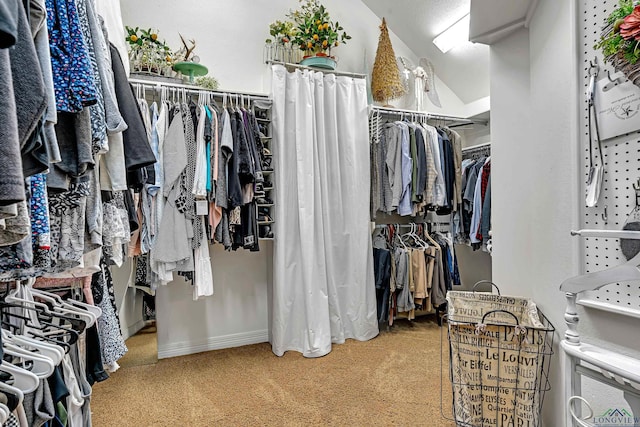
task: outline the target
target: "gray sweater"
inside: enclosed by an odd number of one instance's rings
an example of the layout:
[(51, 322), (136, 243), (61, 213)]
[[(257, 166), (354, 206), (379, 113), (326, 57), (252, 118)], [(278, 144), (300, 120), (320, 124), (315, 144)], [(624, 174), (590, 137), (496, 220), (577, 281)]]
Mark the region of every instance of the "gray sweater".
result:
[(7, 119), (0, 120), (0, 166), (2, 170), (0, 177), (0, 206), (11, 205), (26, 199), (18, 133), (18, 129), (10, 66), (9, 51), (5, 49), (0, 49), (0, 94), (0, 109)]

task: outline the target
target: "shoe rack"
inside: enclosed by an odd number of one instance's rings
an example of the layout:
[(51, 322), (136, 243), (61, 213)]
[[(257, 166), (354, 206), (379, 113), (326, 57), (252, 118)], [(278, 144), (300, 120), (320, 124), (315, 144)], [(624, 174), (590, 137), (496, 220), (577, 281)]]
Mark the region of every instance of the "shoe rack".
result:
[(272, 143), (271, 112), (271, 107), (264, 105), (254, 105), (254, 110), (260, 133), (260, 137), (262, 144), (262, 171), (264, 180), (264, 184), (258, 184), (256, 191), (256, 201), (258, 213), (259, 239), (269, 241), (274, 239), (275, 214), (274, 203), (274, 175)]

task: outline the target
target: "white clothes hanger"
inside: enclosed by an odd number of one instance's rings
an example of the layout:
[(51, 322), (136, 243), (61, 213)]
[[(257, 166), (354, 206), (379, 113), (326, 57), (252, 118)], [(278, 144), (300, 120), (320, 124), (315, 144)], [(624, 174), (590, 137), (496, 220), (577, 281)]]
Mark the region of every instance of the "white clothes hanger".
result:
[[(395, 236), (394, 234), (394, 239), (398, 241), (405, 250), (407, 250), (409, 249), (406, 245), (402, 238), (401, 234), (396, 231)], [(399, 225), (397, 225), (396, 228), (397, 231), (399, 229)]]
[(96, 319), (100, 317), (102, 314), (102, 309), (99, 307), (85, 303), (85, 302), (78, 301), (73, 299), (69, 299), (65, 301), (69, 304), (77, 306), (81, 308), (83, 308), (92, 313), (95, 315)]
[(587, 290), (596, 290), (608, 284), (622, 282), (635, 281), (640, 280), (640, 252), (634, 258), (623, 264), (599, 271), (578, 276), (567, 279), (560, 286), (561, 291), (572, 293), (578, 293)]
[(93, 313), (83, 308), (74, 306), (68, 303), (59, 296), (58, 295), (41, 290), (32, 288), (34, 280), (31, 284), (27, 284), (26, 290), (34, 297), (36, 297), (48, 302), (53, 306), (54, 310), (62, 314), (70, 314), (79, 316), (86, 323), (87, 327), (91, 327), (97, 320), (97, 316)]
[(22, 404), (24, 397), (24, 392), (19, 388), (0, 381), (0, 391), (2, 391), (15, 395), (18, 400), (18, 405)]
[(416, 233), (417, 227), (418, 227), (417, 224), (413, 224), (412, 231), (413, 234), (417, 240), (420, 245), (422, 249), (428, 249), (429, 247), (429, 243), (422, 238), (421, 236)]
[(426, 249), (428, 246), (425, 241), (420, 238), (415, 232), (415, 224), (411, 224), (410, 227), (410, 231), (402, 235), (402, 237), (405, 237), (412, 238), (417, 247), (421, 249)]
[[(29, 371), (36, 375), (39, 379), (46, 379), (54, 372), (55, 366), (52, 359), (24, 349), (13, 344), (7, 343), (3, 343), (3, 350), (5, 355), (10, 355), (22, 359), (30, 361), (32, 363), (32, 367)], [(15, 361), (13, 361), (14, 365)]]
[(0, 402), (0, 424), (5, 424), (9, 418), (11, 414), (11, 413), (8, 407)]
[(14, 381), (12, 386), (20, 390), (25, 394), (31, 393), (37, 389), (40, 383), (40, 379), (33, 373), (24, 369), (17, 367), (6, 361), (2, 361), (0, 364), (0, 371), (8, 373), (12, 375)]
[(32, 349), (52, 360), (56, 366), (64, 359), (65, 352), (63, 348), (55, 344), (38, 340), (34, 338), (23, 335), (15, 335), (3, 329), (2, 332), (2, 338), (4, 343), (10, 343), (21, 346), (26, 349)]
[(22, 304), (33, 307), (37, 307), (42, 309), (44, 313), (49, 314), (51, 313), (48, 306), (45, 304), (29, 300), (15, 296), (10, 294), (5, 297), (5, 301), (9, 302)]
[(80, 317), (85, 323), (87, 328), (93, 326), (97, 320), (94, 314), (88, 311), (65, 303), (65, 306), (57, 308), (56, 311), (61, 314), (65, 314), (74, 315)]
[(59, 295), (31, 287), (30, 290), (33, 295), (51, 303), (52, 305), (71, 310), (75, 310), (82, 315), (85, 315), (88, 311), (96, 319), (102, 315), (102, 308), (71, 299), (62, 299)]

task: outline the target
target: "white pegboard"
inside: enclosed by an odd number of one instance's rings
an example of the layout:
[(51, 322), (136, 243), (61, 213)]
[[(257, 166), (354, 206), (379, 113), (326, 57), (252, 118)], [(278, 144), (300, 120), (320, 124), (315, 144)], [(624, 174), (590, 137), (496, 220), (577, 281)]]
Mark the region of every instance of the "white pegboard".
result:
[[(579, 27), (582, 46), (580, 56), (582, 85), (581, 110), (580, 124), (582, 129), (580, 141), (583, 155), (581, 156), (582, 172), (582, 229), (622, 229), (629, 214), (635, 206), (635, 194), (632, 186), (640, 177), (640, 132), (633, 133), (602, 142), (605, 165), (603, 180), (603, 186), (598, 205), (593, 208), (586, 208), (584, 201), (589, 164), (588, 109), (586, 102), (586, 91), (588, 84), (589, 62), (598, 56), (598, 62), (601, 66), (600, 77), (606, 76), (607, 69), (613, 72), (612, 66), (604, 65), (603, 56), (593, 46), (599, 41), (602, 27), (606, 18), (618, 4), (618, 0), (582, 0), (579, 15), (582, 23)], [(640, 283), (610, 284), (596, 292), (591, 292), (580, 299), (582, 304), (639, 317), (640, 317)], [(583, 271), (588, 272), (597, 271), (626, 262), (617, 239), (588, 238), (583, 240)], [(597, 161), (597, 148), (594, 142), (594, 161)], [(604, 219), (605, 207), (607, 220)]]

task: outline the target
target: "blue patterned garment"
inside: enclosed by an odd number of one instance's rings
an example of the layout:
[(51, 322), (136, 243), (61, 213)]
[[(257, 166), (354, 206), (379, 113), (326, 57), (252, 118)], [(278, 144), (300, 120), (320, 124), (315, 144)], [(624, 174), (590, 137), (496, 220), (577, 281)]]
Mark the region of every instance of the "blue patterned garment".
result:
[(96, 103), (97, 94), (88, 52), (79, 23), (75, 0), (46, 0), (47, 16), (53, 76), (57, 111), (79, 112), (85, 107)]
[(28, 255), (25, 241), (18, 244), (0, 248), (0, 280), (21, 280), (31, 277), (37, 277), (47, 272), (51, 265), (51, 245), (49, 208), (45, 174), (37, 174), (28, 178), (29, 188), (28, 192), (31, 228), (32, 232), (31, 238), (32, 254)]
[(96, 103), (90, 107), (90, 111), (92, 131), (92, 148), (94, 153), (109, 151), (105, 146), (107, 142), (107, 130), (104, 99), (101, 84), (101, 78), (96, 60), (95, 47), (89, 24), (88, 11), (86, 5), (86, 0), (79, 0), (76, 4), (79, 21), (89, 56), (94, 81), (96, 89)]
[(38, 174), (30, 177), (31, 193), (30, 205), (31, 209), (32, 242), (35, 249), (50, 250), (51, 246), (48, 201), (47, 197), (46, 180), (46, 175), (42, 174)]

